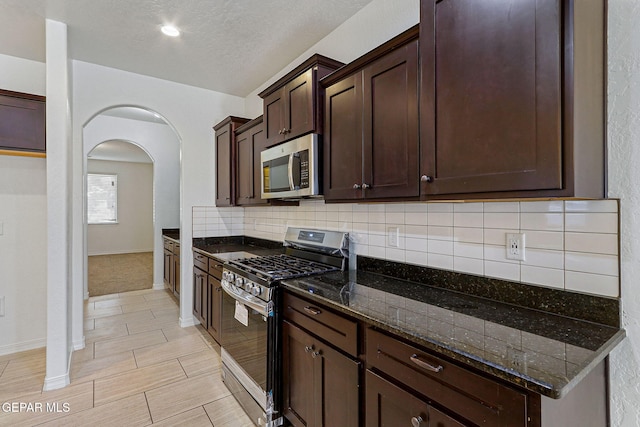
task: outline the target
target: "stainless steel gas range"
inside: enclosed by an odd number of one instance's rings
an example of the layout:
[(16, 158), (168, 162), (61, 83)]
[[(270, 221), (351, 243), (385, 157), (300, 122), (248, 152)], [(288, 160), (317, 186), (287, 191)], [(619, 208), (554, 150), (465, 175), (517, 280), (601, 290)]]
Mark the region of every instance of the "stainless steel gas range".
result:
[(280, 405), (280, 344), (279, 321), (280, 310), (277, 304), (277, 285), (281, 280), (318, 274), (344, 269), (348, 261), (348, 234), (342, 232), (295, 228), (288, 228), (284, 238), (285, 253), (265, 256), (251, 256), (230, 261), (224, 265), (222, 278), (223, 298), (221, 337), (222, 371), (223, 380), (250, 417), (257, 426), (277, 427), (283, 424)]

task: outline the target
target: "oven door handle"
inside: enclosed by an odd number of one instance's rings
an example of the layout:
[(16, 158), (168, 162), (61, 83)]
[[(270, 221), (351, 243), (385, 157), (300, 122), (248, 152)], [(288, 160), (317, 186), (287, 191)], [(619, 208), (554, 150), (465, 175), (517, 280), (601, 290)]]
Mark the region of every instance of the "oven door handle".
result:
[(264, 316), (268, 316), (268, 304), (265, 302), (256, 298), (251, 295), (242, 295), (236, 292), (230, 284), (226, 280), (222, 280), (221, 284), (224, 291), (235, 300), (253, 309), (259, 313)]
[(290, 189), (290, 190), (294, 190), (295, 188), (294, 180), (293, 175), (293, 163), (295, 155), (295, 153), (291, 153), (289, 156), (288, 167), (288, 178)]

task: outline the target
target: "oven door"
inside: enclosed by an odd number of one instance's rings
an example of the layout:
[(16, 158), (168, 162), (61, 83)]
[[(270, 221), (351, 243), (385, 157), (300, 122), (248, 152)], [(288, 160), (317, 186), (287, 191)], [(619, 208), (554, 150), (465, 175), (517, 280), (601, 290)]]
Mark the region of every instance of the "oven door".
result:
[(268, 319), (267, 303), (248, 295), (248, 301), (243, 299), (244, 292), (233, 289), (233, 286), (223, 286), (223, 295), (221, 333), (222, 361), (235, 378), (262, 408), (265, 412), (267, 405), (266, 392), (267, 388), (268, 360), (267, 356)]

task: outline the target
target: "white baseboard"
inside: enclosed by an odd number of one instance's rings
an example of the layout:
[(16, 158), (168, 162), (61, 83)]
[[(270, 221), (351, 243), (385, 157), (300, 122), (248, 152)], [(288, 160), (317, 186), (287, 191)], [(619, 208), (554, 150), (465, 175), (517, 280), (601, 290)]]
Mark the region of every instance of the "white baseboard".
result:
[(43, 391), (47, 391), (59, 389), (65, 387), (70, 384), (70, 380), (69, 371), (63, 375), (56, 377), (51, 378), (45, 377)]
[(153, 290), (164, 290), (165, 288), (165, 284), (163, 283), (159, 284), (153, 284)]
[(2, 355), (11, 354), (24, 351), (45, 347), (46, 345), (46, 338), (32, 340), (16, 343), (0, 346), (0, 356)]
[(201, 323), (194, 317), (192, 315), (191, 317), (185, 318), (180, 317), (179, 320), (179, 324), (182, 328), (186, 327), (194, 326)]
[(74, 351), (81, 350), (85, 348), (85, 338), (83, 335), (82, 339), (73, 343), (73, 349)]

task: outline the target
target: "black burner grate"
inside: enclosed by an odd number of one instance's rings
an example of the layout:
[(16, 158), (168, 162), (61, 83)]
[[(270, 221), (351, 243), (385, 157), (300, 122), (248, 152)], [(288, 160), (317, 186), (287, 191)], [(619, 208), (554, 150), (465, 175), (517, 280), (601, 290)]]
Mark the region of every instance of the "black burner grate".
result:
[(284, 254), (234, 260), (236, 261), (231, 262), (239, 267), (261, 275), (265, 275), (274, 280), (280, 280), (290, 278), (305, 276), (340, 270), (339, 268), (328, 265), (299, 258)]

